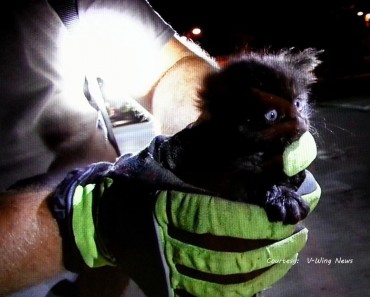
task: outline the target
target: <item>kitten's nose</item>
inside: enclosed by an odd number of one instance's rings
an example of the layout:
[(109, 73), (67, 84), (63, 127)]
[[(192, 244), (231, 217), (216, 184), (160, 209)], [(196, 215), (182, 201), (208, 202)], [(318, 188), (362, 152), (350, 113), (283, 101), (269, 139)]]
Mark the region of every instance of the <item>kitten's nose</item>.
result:
[(297, 125), (296, 129), (299, 136), (300, 136), (304, 133), (309, 130), (309, 120), (307, 118), (303, 118), (299, 116), (297, 118)]

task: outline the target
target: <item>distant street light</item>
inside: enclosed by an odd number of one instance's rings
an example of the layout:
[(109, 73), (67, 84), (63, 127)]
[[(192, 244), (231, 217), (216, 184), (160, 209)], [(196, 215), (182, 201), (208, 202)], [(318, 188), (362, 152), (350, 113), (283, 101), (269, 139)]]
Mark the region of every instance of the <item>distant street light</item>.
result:
[(193, 28), (189, 30), (186, 34), (186, 37), (194, 40), (201, 38), (203, 32), (201, 28), (199, 27), (193, 27)]
[(192, 34), (195, 35), (199, 35), (203, 32), (202, 31), (199, 27), (194, 27), (191, 31)]

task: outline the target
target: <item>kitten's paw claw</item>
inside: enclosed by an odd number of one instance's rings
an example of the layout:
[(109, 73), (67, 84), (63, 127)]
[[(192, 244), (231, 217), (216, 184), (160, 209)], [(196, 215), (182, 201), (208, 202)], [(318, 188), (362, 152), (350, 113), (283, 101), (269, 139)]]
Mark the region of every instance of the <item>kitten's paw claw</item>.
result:
[(286, 187), (280, 186), (281, 187), (274, 186), (271, 190), (267, 192), (267, 200), (265, 205), (265, 209), (269, 219), (271, 222), (281, 221), (285, 224), (295, 224), (304, 219), (308, 214), (310, 209), (306, 202), (298, 195), (292, 190)]

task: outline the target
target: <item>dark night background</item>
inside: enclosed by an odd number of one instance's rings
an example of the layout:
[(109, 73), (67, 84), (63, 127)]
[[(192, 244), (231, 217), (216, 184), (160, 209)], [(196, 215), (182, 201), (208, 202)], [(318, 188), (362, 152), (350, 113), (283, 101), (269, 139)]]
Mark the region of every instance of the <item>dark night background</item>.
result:
[(230, 0), (226, 1), (190, 0), (184, 1), (162, 0), (150, 0), (151, 5), (181, 34), (186, 35), (195, 26), (202, 28), (203, 34), (198, 38), (192, 38), (214, 56), (226, 55), (237, 51), (245, 46), (251, 49), (259, 49), (265, 47), (274, 48), (293, 47), (298, 48), (313, 47), (325, 50), (321, 57), (323, 63), (318, 70), (318, 75), (323, 78), (329, 79), (370, 72), (370, 28), (366, 26), (364, 16), (357, 16), (358, 11), (370, 12), (370, 0), (350, 0), (328, 1), (322, 0), (300, 1), (252, 1)]

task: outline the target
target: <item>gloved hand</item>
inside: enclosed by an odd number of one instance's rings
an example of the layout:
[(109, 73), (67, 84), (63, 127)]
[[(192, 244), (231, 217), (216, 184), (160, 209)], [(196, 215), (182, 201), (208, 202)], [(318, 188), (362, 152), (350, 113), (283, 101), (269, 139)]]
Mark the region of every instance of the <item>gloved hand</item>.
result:
[[(171, 286), (172, 296), (251, 296), (260, 291), (267, 288), (283, 277), (296, 262), (298, 253), (306, 244), (308, 230), (302, 226), (288, 225), (269, 222), (263, 209), (255, 205), (231, 202), (217, 197), (190, 194), (172, 191), (168, 192), (160, 192), (156, 208), (156, 217), (158, 221), (161, 243), (165, 257), (165, 262), (168, 266), (168, 275)], [(313, 210), (320, 196), (320, 188), (310, 173), (306, 172), (307, 178), (298, 191)]]
[[(137, 155), (120, 157), (115, 164), (99, 163), (71, 172), (59, 186), (55, 192), (52, 206), (60, 226), (64, 242), (66, 267), (71, 270), (77, 270), (82, 261), (90, 267), (105, 265), (121, 265), (149, 297), (154, 296), (250, 296), (268, 287), (284, 276), (294, 263), (298, 253), (305, 245), (308, 232), (306, 228), (269, 222), (263, 209), (257, 206), (210, 196), (202, 190), (186, 184), (156, 162), (153, 158), (153, 154), (161, 140), (158, 136), (149, 147)], [(311, 152), (316, 148), (314, 142), (307, 136), (289, 147), (283, 157), (286, 172), (293, 175), (309, 165), (316, 155)], [(308, 203), (312, 212), (318, 201), (320, 196), (320, 188), (311, 174), (307, 171), (306, 178), (298, 191)]]

